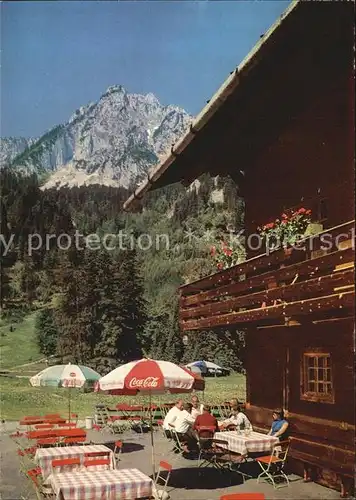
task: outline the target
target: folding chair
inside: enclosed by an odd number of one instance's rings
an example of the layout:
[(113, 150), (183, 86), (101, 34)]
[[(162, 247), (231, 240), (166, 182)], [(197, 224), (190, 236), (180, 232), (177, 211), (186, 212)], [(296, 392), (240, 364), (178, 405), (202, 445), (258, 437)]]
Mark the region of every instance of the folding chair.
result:
[(204, 465), (208, 466), (211, 465), (215, 468), (219, 470), (223, 470), (224, 469), (219, 460), (220, 458), (230, 452), (226, 449), (221, 448), (221, 446), (228, 446), (228, 442), (224, 440), (210, 438), (210, 447), (205, 447), (202, 452), (199, 459), (204, 461), (199, 463), (198, 468)]
[(37, 468), (30, 469), (26, 471), (26, 476), (31, 482), (31, 484), (35, 490), (36, 496), (38, 500), (43, 500), (43, 498), (55, 498), (54, 492), (51, 487), (43, 484), (43, 480), (40, 467), (35, 467)]
[(86, 437), (64, 437), (60, 443), (66, 446), (69, 446), (81, 444), (82, 444), (83, 446), (86, 441)]
[(123, 446), (123, 442), (119, 440), (115, 442), (114, 453), (116, 465), (117, 468), (118, 463), (120, 460), (120, 456), (122, 452)]
[(211, 459), (214, 455), (214, 451), (212, 448), (212, 444), (214, 435), (213, 431), (205, 429), (198, 429), (198, 444), (199, 448), (198, 465), (199, 468), (206, 464), (212, 464)]
[(85, 458), (83, 463), (85, 467), (98, 466), (107, 466), (108, 470), (110, 467), (111, 463), (110, 458)]
[(220, 500), (265, 500), (266, 498), (264, 494), (262, 493), (254, 493), (242, 492), (244, 493), (239, 493), (224, 495), (220, 497)]
[(76, 422), (63, 422), (58, 424), (58, 428), (76, 428), (77, 426)]
[(36, 455), (37, 447), (35, 446), (32, 447), (23, 449), (18, 449), (17, 452), (18, 457), (19, 455), (20, 466), (21, 472), (26, 475), (27, 475), (27, 471), (35, 467), (34, 459), (35, 453)]
[(67, 472), (71, 471), (76, 466), (80, 467), (81, 463), (80, 458), (67, 458), (65, 459), (56, 459), (52, 460), (52, 472), (54, 473), (59, 472), (63, 472), (62, 468), (67, 469), (68, 469)]
[(41, 438), (36, 441), (38, 447), (53, 446), (55, 446), (59, 444), (59, 438), (57, 437), (49, 437), (47, 438)]
[(278, 478), (282, 478), (286, 480), (288, 487), (289, 485), (289, 480), (287, 476), (283, 470), (287, 457), (290, 445), (289, 440), (284, 440), (286, 441), (281, 441), (275, 444), (273, 447), (270, 455), (256, 458), (256, 460), (259, 464), (262, 470), (260, 474), (257, 479), (259, 483), (260, 479), (270, 481), (275, 489), (278, 488), (275, 481)]
[(185, 445), (186, 447), (187, 443), (181, 439), (179, 435), (174, 428), (170, 425), (172, 428), (171, 427), (171, 432), (174, 444), (173, 451), (177, 453), (183, 453), (187, 450), (185, 450)]
[[(172, 465), (165, 461), (160, 461), (159, 466), (159, 468), (156, 476), (154, 480), (153, 494), (154, 498), (155, 498), (159, 499), (164, 498), (166, 490), (170, 477), (172, 470)], [(163, 489), (158, 490), (159, 482), (160, 480), (163, 484)], [(166, 473), (164, 472), (169, 472), (163, 476), (162, 473)]]
[(78, 420), (78, 414), (75, 413), (71, 413), (71, 417), (70, 419), (71, 421), (72, 419), (77, 426)]
[(46, 423), (42, 424), (38, 424), (34, 425), (34, 429), (37, 430), (45, 430), (52, 429), (54, 428), (54, 424), (49, 423)]

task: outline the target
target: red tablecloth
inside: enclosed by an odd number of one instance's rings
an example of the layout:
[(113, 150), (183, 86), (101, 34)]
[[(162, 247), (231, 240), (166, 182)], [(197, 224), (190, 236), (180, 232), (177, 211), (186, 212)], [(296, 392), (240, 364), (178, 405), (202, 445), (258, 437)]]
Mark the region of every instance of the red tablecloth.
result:
[(86, 471), (67, 473), (53, 474), (49, 477), (47, 482), (50, 483), (56, 495), (58, 500), (133, 500), (137, 498), (150, 497), (152, 496), (153, 481), (143, 473), (137, 469), (128, 469), (118, 470), (95, 471)]

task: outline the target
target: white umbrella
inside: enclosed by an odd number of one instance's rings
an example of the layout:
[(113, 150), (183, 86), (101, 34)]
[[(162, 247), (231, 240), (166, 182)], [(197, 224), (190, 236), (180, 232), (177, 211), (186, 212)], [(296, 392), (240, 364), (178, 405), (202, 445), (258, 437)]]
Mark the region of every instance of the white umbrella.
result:
[(41, 386), (58, 387), (64, 387), (68, 388), (68, 403), (69, 421), (71, 416), (71, 388), (81, 388), (85, 386), (94, 387), (94, 384), (100, 379), (101, 375), (92, 369), (88, 367), (80, 365), (74, 365), (70, 364), (64, 365), (55, 365), (47, 368), (30, 378), (30, 385), (37, 387)]

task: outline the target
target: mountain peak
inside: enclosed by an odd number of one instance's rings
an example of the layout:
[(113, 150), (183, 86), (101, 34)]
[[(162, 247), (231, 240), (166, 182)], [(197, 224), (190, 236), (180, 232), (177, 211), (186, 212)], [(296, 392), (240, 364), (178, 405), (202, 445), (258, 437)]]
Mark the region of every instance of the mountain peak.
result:
[(16, 156), (12, 161), (12, 165), (23, 170), (41, 172), (48, 170), (54, 172), (44, 187), (53, 187), (85, 185), (96, 183), (117, 186), (128, 187), (144, 177), (149, 168), (157, 163), (159, 159), (186, 130), (192, 118), (182, 109), (171, 106), (162, 106), (154, 93), (140, 94), (129, 94), (122, 85), (114, 85), (109, 87), (97, 102), (78, 108), (66, 123), (48, 132), (39, 139), (34, 147), (22, 148), (22, 154)]
[(117, 93), (126, 94), (126, 92), (125, 88), (121, 85), (111, 85), (113, 86), (109, 86), (105, 92), (104, 95), (108, 95), (110, 94)]

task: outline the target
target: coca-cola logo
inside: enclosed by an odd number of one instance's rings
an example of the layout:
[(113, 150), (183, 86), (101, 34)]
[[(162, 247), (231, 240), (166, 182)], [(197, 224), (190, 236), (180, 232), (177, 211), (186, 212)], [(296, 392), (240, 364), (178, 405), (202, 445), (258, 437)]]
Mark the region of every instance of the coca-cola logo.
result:
[(134, 377), (129, 381), (129, 387), (135, 389), (141, 389), (145, 388), (146, 389), (157, 388), (158, 386), (159, 378), (157, 377), (148, 377), (144, 379), (138, 379)]

